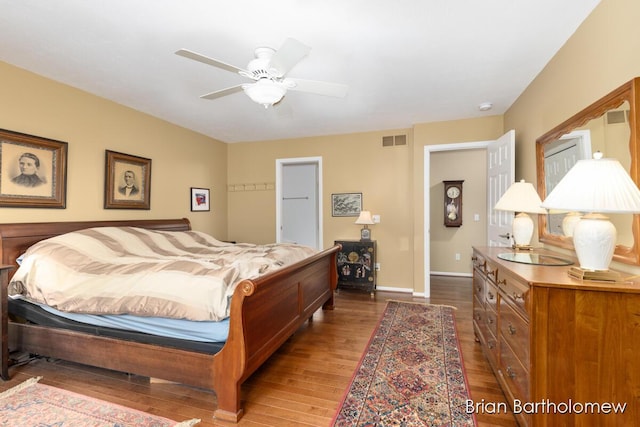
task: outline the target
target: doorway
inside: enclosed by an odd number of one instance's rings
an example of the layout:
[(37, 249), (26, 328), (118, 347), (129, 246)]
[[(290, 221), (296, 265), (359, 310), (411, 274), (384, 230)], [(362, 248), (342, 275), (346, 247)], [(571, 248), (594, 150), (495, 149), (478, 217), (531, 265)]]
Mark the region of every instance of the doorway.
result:
[(323, 249), (322, 232), (322, 157), (308, 157), (304, 158), (276, 159), (276, 241), (280, 243), (295, 243), (309, 246), (319, 249)]
[[(506, 178), (509, 183), (513, 182), (513, 178), (515, 163), (514, 155), (515, 139), (515, 132), (511, 130), (501, 137), (494, 141), (487, 141), (460, 143), (430, 145), (424, 146), (424, 172), (423, 176), (424, 184), (424, 216), (423, 220), (424, 228), (424, 295), (425, 299), (430, 297), (430, 275), (431, 267), (430, 258), (431, 254), (430, 247), (430, 240), (431, 236), (430, 225), (430, 196), (428, 192), (431, 187), (430, 182), (430, 165), (432, 152), (452, 151), (478, 149), (482, 149), (486, 150), (504, 145), (509, 147), (507, 150), (501, 150), (503, 157), (502, 162), (506, 162), (509, 166), (510, 178)], [(487, 165), (488, 175), (494, 167), (489, 162), (491, 157), (487, 156)], [(503, 188), (500, 193), (488, 192), (498, 197), (507, 189)], [(488, 206), (494, 206), (487, 202), (487, 209), (490, 213), (493, 210)]]

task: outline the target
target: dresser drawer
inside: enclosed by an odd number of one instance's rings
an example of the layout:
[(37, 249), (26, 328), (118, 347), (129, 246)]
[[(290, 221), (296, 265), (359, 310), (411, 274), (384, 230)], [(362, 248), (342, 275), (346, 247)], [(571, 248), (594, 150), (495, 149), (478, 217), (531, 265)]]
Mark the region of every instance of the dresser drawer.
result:
[(474, 251), (472, 258), (473, 267), (479, 270), (483, 273), (485, 273), (486, 269), (485, 270), (486, 264), (486, 259), (483, 255), (476, 251)]
[(484, 301), (481, 301), (478, 297), (474, 296), (473, 299), (473, 319), (475, 323), (482, 326), (486, 325), (486, 310), (484, 305)]
[(498, 340), (495, 335), (491, 332), (491, 330), (487, 328), (485, 338), (486, 342), (484, 350), (485, 355), (487, 358), (490, 364), (494, 370), (498, 367)]
[(529, 389), (529, 372), (522, 364), (504, 338), (500, 336), (500, 360), (499, 367), (500, 373), (508, 385), (509, 391), (513, 394), (513, 398), (521, 400), (523, 402), (528, 402), (530, 398)]
[(498, 319), (497, 310), (498, 308), (497, 303), (498, 299), (497, 288), (493, 285), (487, 282), (486, 286), (485, 303), (486, 314), (485, 312), (485, 318), (488, 329), (496, 336), (498, 335)]
[(501, 298), (503, 298), (509, 303), (513, 305), (516, 309), (525, 319), (529, 319), (530, 301), (530, 287), (526, 284), (524, 284), (516, 280), (511, 276), (502, 271), (497, 278), (497, 284), (501, 294)]
[(516, 356), (527, 369), (529, 367), (530, 357), (530, 350), (529, 345), (530, 341), (529, 324), (507, 303), (503, 301), (501, 296), (501, 300), (499, 308), (500, 312), (500, 332), (505, 341), (508, 343)]
[(493, 283), (495, 284), (497, 279), (498, 271), (498, 266), (495, 264), (487, 260), (485, 268), (485, 273), (488, 281)]
[(484, 276), (480, 276), (476, 270), (473, 276), (473, 293), (475, 297), (482, 301), (482, 305), (484, 306), (485, 283), (485, 279)]

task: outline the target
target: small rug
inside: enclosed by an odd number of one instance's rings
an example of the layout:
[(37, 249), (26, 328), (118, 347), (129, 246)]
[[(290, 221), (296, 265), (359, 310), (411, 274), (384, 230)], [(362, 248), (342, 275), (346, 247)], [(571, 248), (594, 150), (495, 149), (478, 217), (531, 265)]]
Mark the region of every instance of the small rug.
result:
[(177, 423), (172, 420), (122, 406), (78, 394), (50, 386), (37, 383), (42, 377), (36, 377), (28, 380), (10, 389), (0, 393), (0, 426), (41, 427), (53, 426), (76, 427), (172, 427), (186, 427), (196, 425), (201, 420), (195, 419)]
[(476, 426), (475, 415), (466, 413), (466, 401), (470, 398), (456, 331), (453, 307), (389, 301), (379, 324), (373, 333), (333, 421), (333, 426)]

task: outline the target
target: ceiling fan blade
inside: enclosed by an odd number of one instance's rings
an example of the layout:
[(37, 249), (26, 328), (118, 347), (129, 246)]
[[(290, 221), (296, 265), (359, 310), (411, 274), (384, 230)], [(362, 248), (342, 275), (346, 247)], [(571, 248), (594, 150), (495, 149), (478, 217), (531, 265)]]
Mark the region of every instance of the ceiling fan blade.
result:
[(334, 83), (301, 79), (287, 78), (285, 83), (291, 83), (287, 85), (289, 90), (304, 92), (322, 95), (336, 97), (345, 97), (348, 90), (348, 86), (343, 84)]
[(212, 92), (201, 96), (200, 98), (205, 99), (211, 100), (215, 99), (242, 91), (243, 89), (242, 85), (238, 85), (224, 89)]
[(189, 59), (190, 59), (210, 65), (214, 66), (218, 68), (236, 73), (245, 73), (241, 75), (250, 74), (245, 70), (237, 67), (192, 51), (187, 49), (180, 49), (174, 53)]
[(291, 38), (287, 38), (279, 50), (276, 51), (270, 61), (270, 70), (278, 77), (282, 77), (310, 52), (311, 48), (296, 40)]

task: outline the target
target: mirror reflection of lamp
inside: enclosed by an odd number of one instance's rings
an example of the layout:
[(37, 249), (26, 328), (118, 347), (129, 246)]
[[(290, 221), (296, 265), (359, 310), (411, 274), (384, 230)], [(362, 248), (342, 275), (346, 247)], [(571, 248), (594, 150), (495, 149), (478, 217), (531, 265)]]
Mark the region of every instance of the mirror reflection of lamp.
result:
[(505, 192), (494, 207), (495, 210), (512, 212), (516, 213), (512, 225), (512, 230), (515, 249), (531, 249), (530, 241), (533, 235), (534, 226), (533, 221), (528, 214), (543, 214), (548, 212), (541, 206), (542, 202), (537, 192), (531, 183), (527, 183), (523, 180), (512, 184)]
[[(573, 231), (574, 246), (582, 271), (608, 271), (615, 250), (617, 234), (615, 227), (603, 213), (640, 213), (640, 191), (620, 162), (614, 159), (602, 158), (602, 153), (596, 152), (593, 159), (580, 160), (573, 166), (545, 199), (541, 206), (550, 209), (555, 209), (573, 212), (579, 211), (586, 212), (577, 223)], [(580, 277), (589, 277), (584, 274)]]
[(371, 232), (367, 225), (373, 225), (374, 223), (372, 216), (370, 211), (361, 211), (359, 216), (355, 222), (355, 224), (365, 225), (361, 230), (361, 241), (367, 241), (371, 240)]

